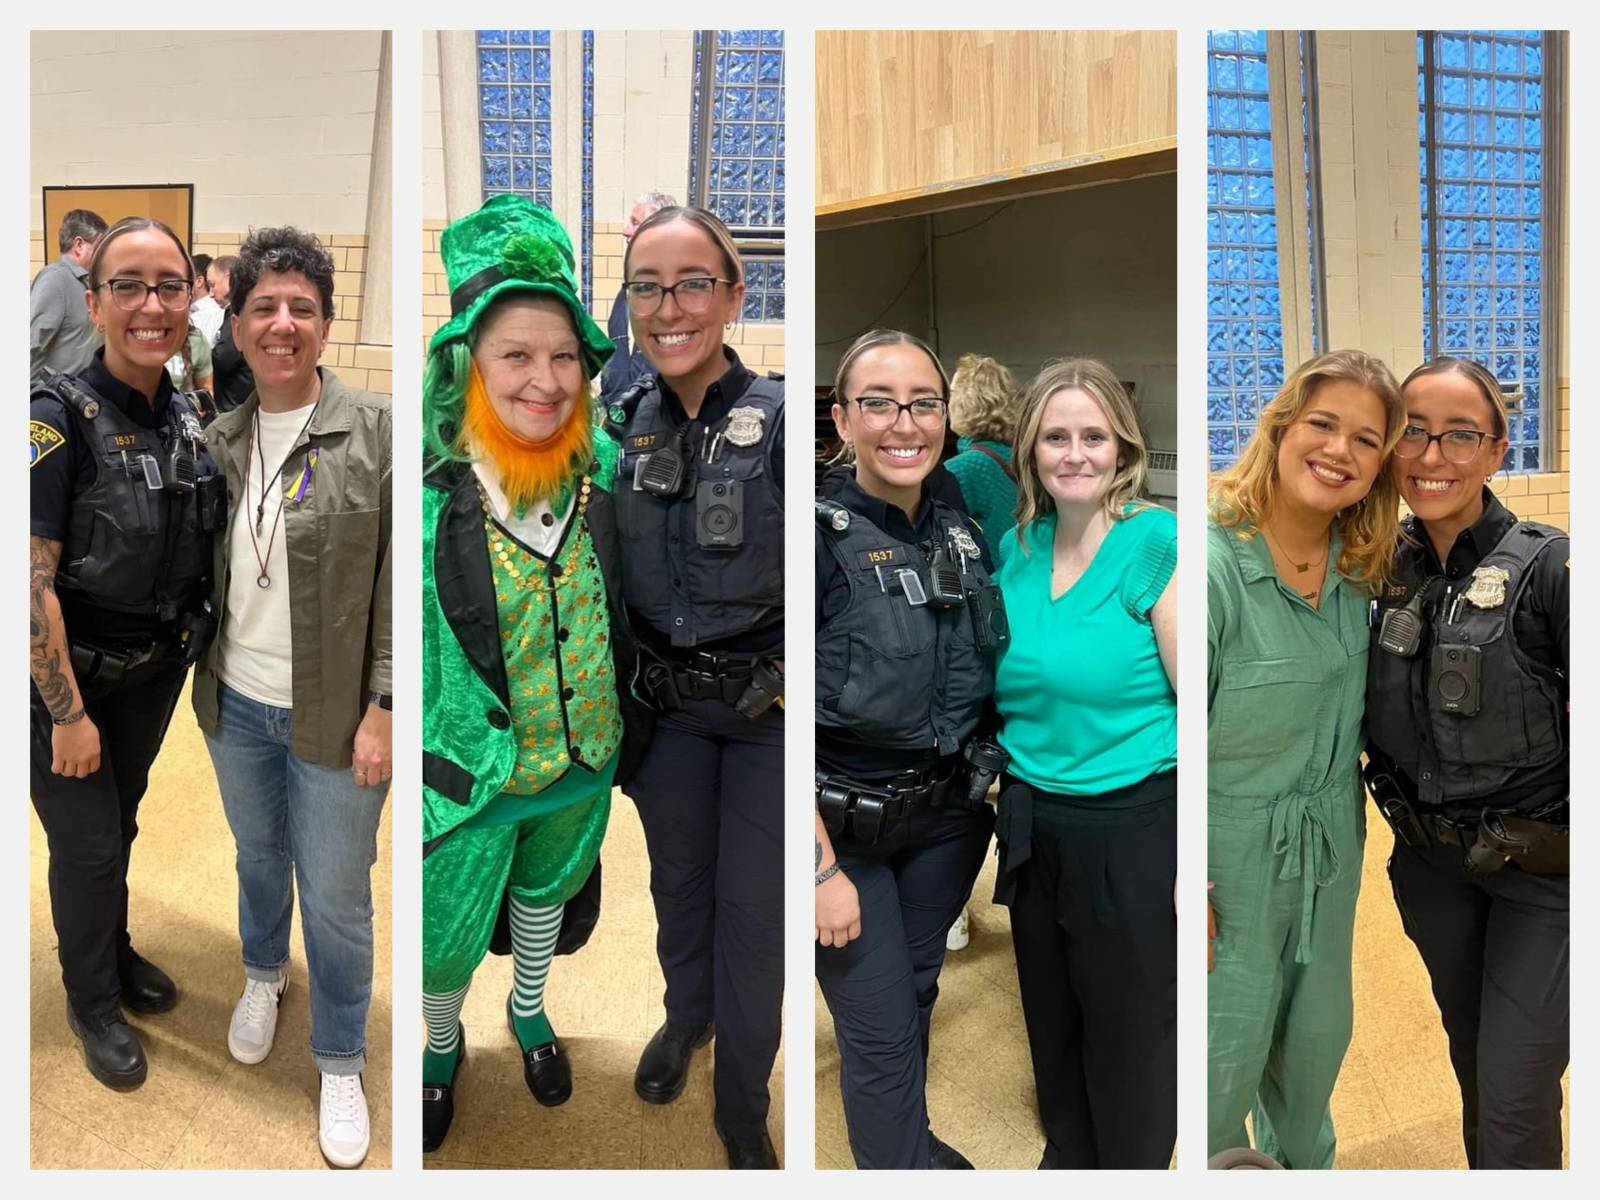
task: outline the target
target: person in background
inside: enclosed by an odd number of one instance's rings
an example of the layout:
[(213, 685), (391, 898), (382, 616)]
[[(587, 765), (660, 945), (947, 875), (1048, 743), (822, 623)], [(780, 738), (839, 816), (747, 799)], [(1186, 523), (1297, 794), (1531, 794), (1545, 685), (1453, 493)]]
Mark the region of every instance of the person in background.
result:
[(195, 300), (191, 306), (191, 325), (197, 327), (205, 337), (208, 352), (215, 345), (226, 317), (226, 311), (221, 302), (211, 295), (209, 283), (209, 268), (213, 260), (211, 255), (197, 254), (194, 258), (196, 270)]
[(59, 259), (43, 268), (33, 280), (30, 290), (30, 378), (36, 381), (45, 370), (71, 375), (86, 367), (103, 340), (85, 303), (88, 269), (100, 237), (108, 230), (105, 220), (91, 210), (73, 209), (66, 214), (58, 230)]
[(959, 435), (958, 452), (945, 461), (944, 466), (958, 480), (968, 513), (977, 521), (992, 555), (997, 555), (1003, 537), (1015, 524), (1018, 499), (1017, 473), (1012, 463), (1012, 443), (1016, 430), (1021, 398), (1010, 370), (993, 358), (972, 353), (962, 355), (951, 378), (950, 427)]
[[(236, 343), (231, 321), (223, 321), (212, 354), (213, 378), (213, 393), (216, 409), (221, 412), (231, 411), (244, 403), (255, 389), (255, 381), (249, 364)], [(233, 270), (238, 261), (238, 256), (224, 255), (213, 259), (206, 273), (211, 296), (223, 307), (229, 306)]]
[(1148, 452), (1132, 399), (1108, 365), (1088, 358), (1048, 363), (1026, 389), (1014, 442), (1021, 492), (1018, 525), (1003, 538), (998, 573), (1012, 638), (996, 670), (995, 696), (1010, 764), (999, 793), (997, 902), (1007, 903), (1045, 1145), (1041, 1166), (1052, 1169), (1167, 1169), (1175, 1143), (1177, 1115), (1177, 979), (1174, 895), (1177, 865), (1176, 516), (1144, 497)]
[(233, 269), (229, 324), (258, 382), (247, 403), (213, 420), (206, 437), (234, 499), (226, 535), (216, 539), (214, 604), (220, 636), (197, 670), (191, 695), (236, 845), (244, 987), (225, 1034), (230, 1053), (240, 1064), (260, 1064), (272, 1050), (280, 1001), (288, 986), (294, 898), (298, 889), (309, 976), (312, 1056), (320, 1073), (318, 1141), (326, 1161), (337, 1167), (357, 1167), (370, 1146), (370, 1120), (362, 1082), (374, 957), (370, 870), (377, 858), (377, 832), (391, 776), (392, 670), (390, 564), (392, 425), (388, 398), (350, 388), (318, 363), (335, 314), (333, 258), (315, 237), (289, 226), (252, 231)]
[[(608, 321), (607, 332), (616, 349), (603, 374), (600, 400), (602, 405), (607, 405), (641, 375), (654, 370), (649, 358), (642, 349), (636, 350), (631, 345), (626, 283), (614, 301)], [(626, 248), (642, 223), (661, 209), (678, 206), (676, 200), (664, 193), (652, 191), (643, 194), (631, 204), (622, 234)]]

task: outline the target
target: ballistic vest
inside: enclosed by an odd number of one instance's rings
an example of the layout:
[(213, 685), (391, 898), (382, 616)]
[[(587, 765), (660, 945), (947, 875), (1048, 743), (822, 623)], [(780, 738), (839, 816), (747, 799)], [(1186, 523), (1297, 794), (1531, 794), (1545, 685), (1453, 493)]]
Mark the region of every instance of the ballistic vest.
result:
[[(171, 394), (166, 427), (152, 430), (136, 424), (117, 405), (103, 401), (79, 380), (56, 377), (35, 385), (33, 395), (48, 394), (60, 401), (75, 431), (93, 449), (98, 469), (92, 482), (75, 494), (55, 585), (65, 598), (112, 611), (154, 616), (159, 622), (171, 622), (200, 599), (197, 594), (212, 565), (212, 529), (224, 527), (219, 513), (202, 513), (202, 497), (210, 495), (221, 505), (220, 485), (198, 486), (217, 472), (206, 451), (198, 413), (182, 392)], [(161, 465), (179, 444), (195, 456), (195, 489), (179, 495), (160, 487)]]
[[(1457, 606), (1453, 600), (1473, 582), (1464, 578), (1434, 599), (1424, 642), (1416, 657), (1404, 658), (1384, 651), (1375, 639), (1384, 613), (1407, 602), (1410, 595), (1381, 599), (1369, 664), (1366, 718), (1369, 739), (1413, 777), (1420, 803), (1434, 806), (1488, 799), (1531, 769), (1548, 766), (1566, 753), (1563, 734), (1563, 700), (1557, 674), (1527, 657), (1517, 645), (1513, 617), (1532, 578), (1535, 561), (1544, 552), (1565, 552), (1567, 534), (1547, 526), (1519, 521), (1478, 565), (1507, 571), (1503, 600), (1486, 608), (1466, 599)], [(1434, 646), (1476, 647), (1479, 651), (1480, 710), (1471, 717), (1443, 710), (1432, 665)], [(1421, 730), (1421, 745), (1404, 745), (1401, 740)]]
[[(608, 410), (608, 428), (623, 447), (615, 495), (622, 548), (626, 605), (674, 647), (689, 648), (734, 636), (776, 622), (783, 610), (783, 497), (774, 476), (772, 458), (782, 426), (784, 403), (781, 379), (755, 378), (724, 421), (706, 428), (705, 445), (682, 447), (688, 479), (677, 496), (666, 500), (639, 488), (635, 476), (649, 455), (675, 441), (680, 431), (664, 413), (660, 387), (652, 375), (631, 386)], [(702, 544), (701, 526), (707, 519), (708, 501), (699, 495), (701, 482), (738, 482), (740, 544), (731, 548)]]
[[(913, 605), (907, 582), (896, 572), (913, 571), (926, 587), (933, 553), (949, 539), (972, 541), (971, 528), (950, 507), (928, 497), (937, 539), (925, 544), (903, 542), (854, 512), (845, 530), (835, 530), (824, 514), (818, 513), (818, 534), (837, 562), (851, 588), (848, 608), (828, 620), (816, 633), (816, 724), (844, 732), (856, 741), (889, 749), (936, 748), (940, 756), (956, 753), (974, 731), (995, 683), (992, 656), (977, 647), (969, 605), (942, 608), (929, 604)], [(981, 587), (991, 583), (974, 547), (967, 566), (967, 583)]]

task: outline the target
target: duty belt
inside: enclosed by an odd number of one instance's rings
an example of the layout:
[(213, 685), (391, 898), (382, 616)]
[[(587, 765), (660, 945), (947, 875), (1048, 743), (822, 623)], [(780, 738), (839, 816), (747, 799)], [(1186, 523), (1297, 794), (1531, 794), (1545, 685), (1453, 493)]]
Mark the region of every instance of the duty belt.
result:
[(133, 670), (166, 655), (172, 646), (169, 642), (163, 641), (137, 648), (107, 649), (75, 641), (70, 647), (70, 660), (79, 685), (93, 682), (115, 686)]
[(918, 806), (940, 808), (952, 799), (961, 801), (965, 772), (957, 767), (940, 770), (936, 768), (906, 771), (887, 780), (869, 784), (821, 772), (816, 773), (817, 808), (827, 828), (835, 836), (847, 833), (860, 845), (874, 844), (888, 827), (904, 819)]
[(695, 654), (686, 661), (674, 659), (666, 661), (673, 683), (682, 699), (720, 699), (729, 704), (736, 704), (751, 680), (752, 668), (750, 661), (732, 659), (719, 655), (701, 652)]

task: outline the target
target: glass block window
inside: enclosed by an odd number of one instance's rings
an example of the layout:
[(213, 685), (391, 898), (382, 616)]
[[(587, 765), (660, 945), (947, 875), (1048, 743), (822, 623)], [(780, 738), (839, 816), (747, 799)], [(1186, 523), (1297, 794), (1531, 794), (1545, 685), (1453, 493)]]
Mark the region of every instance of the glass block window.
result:
[[(692, 111), (690, 189), (691, 202), (715, 212), (741, 242), (773, 243), (782, 239), (785, 217), (784, 36), (782, 30), (717, 30), (696, 38), (694, 102)], [(752, 249), (747, 255), (747, 290), (743, 316), (746, 321), (782, 321), (784, 314), (784, 261), (781, 251)]]
[(1265, 30), (1225, 30), (1208, 32), (1208, 307), (1207, 418), (1210, 466), (1217, 470), (1236, 462), (1254, 431), (1260, 408), (1274, 396), (1284, 380), (1284, 342), (1278, 267), (1278, 241)]
[(1510, 471), (1544, 470), (1543, 432), (1550, 371), (1545, 336), (1546, 219), (1545, 35), (1539, 31), (1422, 31), (1417, 40), (1425, 355), (1452, 354), (1484, 363), (1508, 391), (1521, 393), (1511, 420), (1511, 445), (1505, 465)]
[(586, 310), (593, 312), (593, 285), (594, 205), (593, 201), (594, 163), (594, 30), (583, 30), (582, 141), (582, 205), (581, 222), (582, 302)]
[(478, 30), (476, 42), (483, 190), (484, 198), (508, 192), (526, 195), (547, 208), (552, 206), (552, 144), (551, 47), (549, 30)]

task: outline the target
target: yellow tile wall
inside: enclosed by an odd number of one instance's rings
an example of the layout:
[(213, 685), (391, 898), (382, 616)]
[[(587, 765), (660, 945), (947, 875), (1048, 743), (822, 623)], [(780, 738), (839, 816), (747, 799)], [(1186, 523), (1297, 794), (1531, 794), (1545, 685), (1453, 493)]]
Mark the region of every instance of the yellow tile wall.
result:
[[(335, 319), (321, 361), (349, 386), (386, 395), (392, 395), (392, 347), (385, 345), (364, 344), (359, 341), (362, 296), (365, 284), (366, 235), (317, 233), (318, 237), (335, 259)], [(191, 251), (213, 256), (236, 255), (244, 235), (238, 233), (196, 232)], [(30, 233), (30, 279), (45, 265), (43, 232), (35, 230)]]

